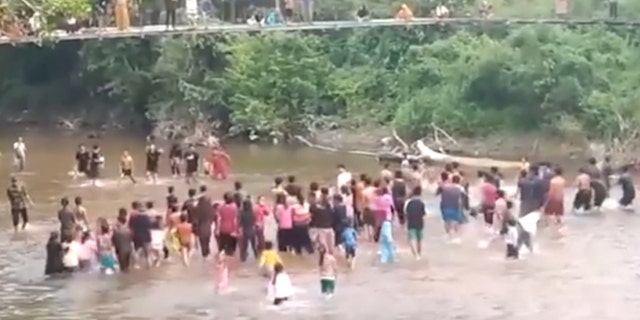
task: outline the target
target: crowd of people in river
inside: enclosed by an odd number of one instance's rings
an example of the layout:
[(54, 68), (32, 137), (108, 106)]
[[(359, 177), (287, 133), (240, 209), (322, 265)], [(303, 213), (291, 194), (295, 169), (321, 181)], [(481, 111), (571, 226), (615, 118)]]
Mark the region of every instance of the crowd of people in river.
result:
[[(318, 254), (321, 292), (328, 298), (334, 293), (339, 268), (337, 254), (343, 255), (347, 266), (354, 270), (359, 242), (377, 243), (380, 263), (387, 264), (397, 262), (397, 233), (405, 233), (415, 260), (421, 260), (427, 207), (422, 196), (434, 185), (433, 191), (440, 199), (439, 210), (450, 242), (459, 244), (463, 225), (474, 219), (485, 222), (488, 243), (503, 241), (508, 259), (518, 259), (523, 248), (534, 251), (533, 240), (539, 216), (544, 213), (548, 225), (562, 226), (566, 182), (562, 168), (543, 162), (531, 166), (524, 158), (514, 195), (505, 191), (502, 173), (496, 168), (478, 172), (479, 186), (471, 187), (470, 178), (461, 171), (458, 163), (447, 163), (437, 178), (437, 167), (419, 163), (411, 163), (407, 157), (395, 172), (386, 163), (378, 175), (362, 174), (356, 178), (342, 165), (338, 165), (337, 183), (324, 185), (312, 181), (305, 190), (294, 176), (276, 177), (269, 195), (250, 195), (239, 180), (218, 200), (214, 200), (206, 185), (189, 189), (185, 201), (180, 202), (172, 185), (168, 187), (165, 204), (160, 208), (152, 201), (133, 201), (129, 208), (120, 208), (115, 219), (98, 218), (92, 226), (81, 197), (75, 197), (73, 207), (66, 196), (61, 199), (58, 214), (60, 230), (51, 233), (47, 246), (45, 274), (51, 275), (100, 270), (105, 273), (127, 272), (133, 267), (157, 267), (172, 256), (178, 257), (188, 267), (196, 250), (206, 260), (211, 259), (214, 239), (218, 250), (214, 255), (217, 289), (223, 292), (228, 286), (230, 274), (228, 258), (237, 254), (240, 262), (247, 261), (250, 251), (258, 263), (259, 271), (268, 277), (274, 304), (280, 304), (292, 296), (292, 280), (286, 273), (281, 254)], [(628, 165), (615, 172), (608, 158), (600, 165), (591, 157), (585, 167), (580, 169), (575, 182), (577, 190), (573, 205), (575, 209), (591, 210), (602, 206), (610, 188), (613, 175), (618, 173), (617, 181), (622, 189), (621, 206), (629, 207), (635, 198), (635, 189)], [(7, 190), (14, 226), (17, 231), (21, 218), (25, 229), (28, 220), (27, 207), (31, 200), (25, 187), (13, 176)], [(183, 153), (178, 145), (174, 145), (169, 155), (172, 175), (179, 176), (182, 159), (186, 162), (187, 183), (197, 183), (198, 155), (193, 146)], [(99, 169), (104, 163), (98, 145), (88, 151), (80, 145), (76, 158), (76, 171), (94, 180), (99, 176)], [(212, 177), (227, 178), (230, 159), (219, 146), (214, 146), (210, 158)], [(157, 178), (158, 160), (163, 151), (150, 142), (146, 149), (147, 158), (146, 171), (151, 182)], [(120, 164), (122, 178), (129, 177), (133, 183), (133, 160), (126, 150)], [(266, 235), (267, 219), (274, 219), (277, 226), (276, 236), (270, 240)], [(15, 158), (26, 157), (24, 142), (20, 139), (14, 146)], [(476, 205), (471, 202), (473, 191), (479, 191), (481, 201)]]

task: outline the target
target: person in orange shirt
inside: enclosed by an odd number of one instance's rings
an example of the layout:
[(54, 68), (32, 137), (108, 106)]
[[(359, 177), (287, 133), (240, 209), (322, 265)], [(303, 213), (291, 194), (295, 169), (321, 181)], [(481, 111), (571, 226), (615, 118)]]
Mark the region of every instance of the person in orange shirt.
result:
[(189, 263), (190, 251), (192, 247), (194, 241), (192, 224), (188, 222), (187, 215), (183, 214), (180, 217), (180, 223), (176, 226), (176, 231), (180, 244), (180, 250), (183, 260), (184, 265), (188, 267)]
[(411, 10), (406, 4), (402, 4), (400, 9), (397, 13), (396, 15), (396, 19), (408, 21), (406, 20), (410, 20), (414, 18), (414, 16)]

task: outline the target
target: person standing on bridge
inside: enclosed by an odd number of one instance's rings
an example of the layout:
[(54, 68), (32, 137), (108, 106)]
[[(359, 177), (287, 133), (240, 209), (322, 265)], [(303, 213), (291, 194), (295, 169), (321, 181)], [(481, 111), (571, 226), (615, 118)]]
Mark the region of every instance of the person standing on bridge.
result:
[(406, 4), (402, 4), (400, 9), (397, 13), (396, 15), (396, 19), (401, 20), (408, 21), (413, 19), (415, 17), (414, 16), (411, 10)]
[(115, 21), (117, 29), (121, 31), (128, 29), (130, 25), (130, 21), (128, 9), (128, 0), (116, 0), (115, 9)]
[(166, 9), (165, 18), (165, 23), (167, 30), (171, 27), (175, 29), (176, 21), (176, 10), (178, 5), (178, 1), (176, 0), (165, 0), (165, 11)]
[(609, 0), (609, 15), (611, 19), (617, 19), (618, 15), (618, 0)]

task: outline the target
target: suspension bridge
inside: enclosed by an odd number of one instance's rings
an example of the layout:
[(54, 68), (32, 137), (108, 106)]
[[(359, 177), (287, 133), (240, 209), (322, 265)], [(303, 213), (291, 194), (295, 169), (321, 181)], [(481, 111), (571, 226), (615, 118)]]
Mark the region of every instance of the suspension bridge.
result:
[(189, 34), (206, 34), (244, 32), (273, 32), (354, 29), (359, 28), (417, 26), (444, 24), (472, 25), (487, 24), (528, 25), (542, 24), (549, 25), (600, 25), (626, 27), (640, 27), (640, 21), (635, 21), (600, 19), (509, 19), (497, 18), (493, 19), (465, 18), (449, 18), (445, 19), (427, 18), (416, 18), (408, 21), (393, 19), (378, 19), (363, 21), (318, 21), (311, 24), (305, 23), (293, 23), (278, 25), (271, 25), (225, 24), (217, 23), (179, 26), (169, 29), (162, 25), (154, 25), (139, 27), (132, 27), (123, 31), (114, 28), (96, 29), (92, 28), (83, 29), (76, 33), (69, 34), (62, 31), (57, 31), (44, 37), (29, 36), (16, 38), (0, 37), (0, 45), (28, 43), (40, 43), (44, 40), (56, 42), (60, 41), (125, 38), (137, 38), (184, 35)]

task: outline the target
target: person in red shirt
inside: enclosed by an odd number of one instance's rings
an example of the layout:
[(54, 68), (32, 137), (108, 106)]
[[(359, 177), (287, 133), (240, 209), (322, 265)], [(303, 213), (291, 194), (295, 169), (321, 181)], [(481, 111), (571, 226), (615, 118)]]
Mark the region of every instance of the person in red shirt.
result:
[(487, 227), (490, 228), (493, 226), (493, 223), (495, 211), (495, 205), (498, 198), (498, 190), (495, 184), (493, 176), (484, 172), (483, 177), (483, 182), (481, 185), (482, 202), (481, 203), (481, 210), (484, 216), (484, 220)]
[(235, 203), (233, 195), (229, 191), (223, 195), (224, 204), (221, 205), (218, 211), (218, 217), (216, 225), (216, 232), (218, 239), (218, 249), (225, 252), (229, 256), (233, 256), (237, 247), (238, 225), (238, 208)]
[(210, 174), (210, 178), (215, 179), (226, 180), (231, 166), (231, 159), (229, 155), (219, 146), (214, 146), (211, 152), (209, 161), (211, 165)]

